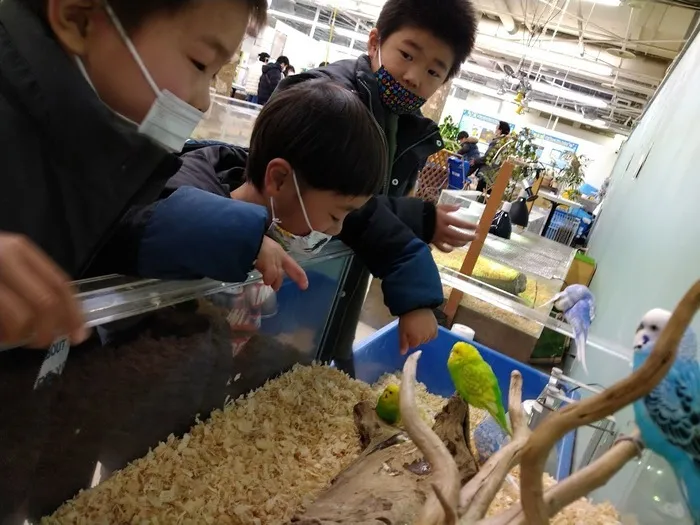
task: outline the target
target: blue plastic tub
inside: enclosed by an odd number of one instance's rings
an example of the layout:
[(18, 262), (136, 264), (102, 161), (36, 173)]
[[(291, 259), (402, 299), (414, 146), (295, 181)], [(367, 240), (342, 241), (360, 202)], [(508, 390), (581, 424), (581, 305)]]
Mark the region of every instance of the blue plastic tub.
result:
[[(398, 321), (395, 321), (356, 345), (354, 350), (356, 378), (371, 384), (375, 383), (383, 374), (401, 371), (407, 356), (401, 356), (398, 350)], [(421, 346), (422, 355), (418, 363), (417, 380), (423, 383), (431, 393), (447, 398), (452, 396), (455, 390), (447, 368), (447, 360), (453, 345), (457, 342), (466, 340), (443, 328), (439, 327), (438, 337), (429, 343)], [(503, 396), (503, 402), (506, 407), (511, 372), (516, 369), (522, 374), (523, 380), (522, 400), (536, 399), (545, 388), (549, 380), (549, 376), (480, 344), (471, 341), (492, 368), (498, 380)], [(546, 469), (557, 479), (563, 479), (571, 473), (575, 433), (571, 433), (557, 445), (556, 457), (552, 457), (551, 468)]]

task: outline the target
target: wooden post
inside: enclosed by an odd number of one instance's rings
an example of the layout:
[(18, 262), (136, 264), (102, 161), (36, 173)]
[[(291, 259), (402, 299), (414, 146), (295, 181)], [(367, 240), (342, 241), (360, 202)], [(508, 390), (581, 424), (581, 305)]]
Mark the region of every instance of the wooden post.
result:
[[(508, 159), (501, 167), (494, 183), (491, 189), (491, 194), (487, 202), (487, 204), (478, 226), (476, 239), (471, 243), (461, 266), (460, 273), (464, 275), (470, 276), (473, 271), (484, 244), (494, 217), (500, 207), (502, 198), (512, 174), (515, 165)], [(460, 290), (453, 288), (444, 311), (448, 319), (448, 324), (451, 325), (464, 293)]]

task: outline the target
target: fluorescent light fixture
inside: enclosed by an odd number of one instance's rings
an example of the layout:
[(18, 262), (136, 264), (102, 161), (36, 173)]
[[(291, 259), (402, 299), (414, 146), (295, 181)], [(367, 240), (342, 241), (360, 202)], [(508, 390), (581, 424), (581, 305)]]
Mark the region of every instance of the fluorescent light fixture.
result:
[[(476, 44), (478, 48), (495, 50), (518, 59), (524, 57), (550, 66), (577, 71), (587, 72), (596, 75), (607, 77), (612, 76), (612, 68), (604, 63), (595, 62), (577, 57), (572, 54), (563, 54), (550, 49), (526, 46), (516, 41), (503, 39), (479, 32), (477, 36)], [(576, 45), (572, 48), (575, 53)]]
[(453, 85), (457, 86), (470, 91), (479, 93), (499, 99), (503, 100), (507, 100), (508, 97), (498, 94), (497, 90), (494, 89), (487, 86), (459, 78), (458, 78), (453, 81)]
[[(532, 83), (533, 90), (538, 92), (560, 97), (564, 99), (574, 101), (589, 106), (603, 109), (608, 107), (608, 103), (601, 99), (573, 91), (565, 89), (563, 87), (551, 85), (543, 82)], [(518, 80), (509, 76), (502, 72), (491, 70), (473, 63), (466, 62), (462, 66), (462, 70), (466, 72), (492, 79), (502, 81), (505, 77), (513, 84), (518, 84)]]
[(491, 70), (473, 63), (467, 62), (462, 65), (461, 69), (466, 72), (489, 78), (496, 80), (503, 80), (507, 75), (504, 73), (499, 71)]
[(617, 7), (621, 5), (621, 1), (619, 0), (582, 0), (590, 3), (594, 3), (600, 5), (613, 7)]
[(580, 103), (584, 105), (603, 109), (608, 107), (608, 103), (601, 99), (566, 89), (560, 86), (557, 86), (542, 82), (536, 82), (532, 84), (532, 88), (534, 91), (543, 93)]
[(528, 104), (529, 108), (533, 109), (578, 122), (602, 129), (608, 128), (608, 124), (604, 121), (600, 119), (589, 119), (574, 111), (535, 101), (533, 101)]

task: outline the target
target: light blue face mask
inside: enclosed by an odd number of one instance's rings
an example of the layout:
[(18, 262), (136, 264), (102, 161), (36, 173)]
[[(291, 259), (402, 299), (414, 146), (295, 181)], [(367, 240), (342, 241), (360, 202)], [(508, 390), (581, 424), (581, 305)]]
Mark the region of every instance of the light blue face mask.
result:
[[(186, 142), (202, 119), (205, 114), (166, 90), (160, 90), (147, 69), (133, 43), (110, 5), (106, 1), (104, 7), (113, 24), (141, 71), (149, 85), (156, 95), (155, 99), (145, 118), (140, 124), (134, 123), (140, 133), (149, 137), (157, 143), (170, 151), (179, 153)], [(77, 62), (80, 70), (90, 84), (95, 89), (82, 62), (78, 57)], [(117, 113), (121, 117), (133, 123), (131, 120)]]

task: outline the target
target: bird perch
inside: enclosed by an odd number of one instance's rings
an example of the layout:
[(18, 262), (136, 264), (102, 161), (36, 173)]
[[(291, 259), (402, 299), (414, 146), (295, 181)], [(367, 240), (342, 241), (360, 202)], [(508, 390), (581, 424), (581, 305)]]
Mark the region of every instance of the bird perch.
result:
[[(434, 432), (424, 424), (417, 424), (420, 420), (415, 403), (413, 386), (419, 353), (410, 356), (404, 368), (401, 402), (402, 418), (411, 422), (406, 427), (408, 434), (436, 471), (440, 473), (439, 480), (433, 485), (435, 497), (429, 497), (420, 513), (420, 524), (451, 524), (458, 515), (460, 524), (497, 525), (541, 525), (549, 523), (549, 519), (568, 505), (602, 486), (630, 460), (638, 454), (636, 444), (628, 442), (618, 442), (598, 460), (546, 491), (543, 486), (543, 473), (546, 460), (551, 450), (559, 440), (571, 431), (607, 417), (650, 393), (667, 374), (674, 361), (681, 338), (700, 305), (700, 281), (698, 281), (681, 300), (645, 364), (632, 374), (601, 393), (556, 412), (542, 422), (533, 433), (528, 429), (521, 403), (522, 378), (518, 372), (513, 372), (510, 385), (509, 412), (514, 434), (512, 440), (489, 459), (477, 475), (462, 488), (459, 494), (459, 504), (455, 507), (454, 488), (459, 479), (455, 472), (454, 461)], [(482, 519), (508, 473), (521, 461), (521, 503), (494, 517)]]

